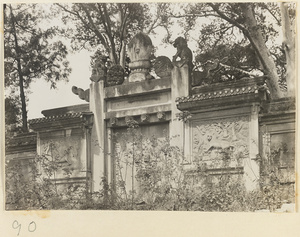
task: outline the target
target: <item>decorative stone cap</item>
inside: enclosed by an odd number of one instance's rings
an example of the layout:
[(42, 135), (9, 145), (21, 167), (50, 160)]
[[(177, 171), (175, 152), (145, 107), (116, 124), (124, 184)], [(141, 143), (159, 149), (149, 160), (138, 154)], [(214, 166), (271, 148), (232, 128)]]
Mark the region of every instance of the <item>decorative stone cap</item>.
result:
[(258, 94), (258, 90), (263, 89), (262, 87), (259, 87), (255, 85), (254, 86), (250, 86), (246, 87), (238, 88), (224, 89), (216, 91), (204, 93), (200, 93), (195, 95), (184, 97), (180, 97), (176, 98), (176, 102), (178, 103), (182, 103), (187, 102), (205, 100), (214, 98), (227, 97), (228, 97), (236, 95), (249, 94), (254, 93)]
[(192, 95), (184, 97), (178, 97), (175, 101), (178, 109), (183, 111), (184, 110), (197, 110), (208, 109), (213, 107), (226, 106), (236, 106), (241, 104), (245, 104), (255, 102), (260, 102), (268, 100), (268, 89), (265, 84), (265, 77), (259, 77), (257, 78), (245, 78), (235, 82), (227, 82), (221, 83), (205, 86), (193, 88)]
[(248, 78), (244, 78), (234, 81), (226, 81), (218, 83), (214, 83), (209, 85), (197, 86), (192, 88), (192, 90), (191, 94), (207, 93), (208, 92), (220, 91), (224, 89), (233, 89), (246, 87), (253, 86), (261, 86), (265, 84), (265, 80), (267, 79), (266, 75), (261, 77)]
[(29, 120), (29, 124), (31, 125), (36, 124), (45, 123), (49, 122), (62, 120), (74, 118), (80, 118), (82, 117), (82, 113), (68, 113), (64, 114), (51, 116), (40, 118)]
[(69, 113), (50, 116), (29, 120), (29, 124), (31, 129), (35, 131), (40, 131), (44, 132), (52, 130), (60, 129), (73, 128), (79, 128), (88, 127), (92, 126), (93, 122), (93, 113), (91, 112), (79, 112), (75, 113)]
[(60, 115), (65, 115), (67, 113), (73, 113), (88, 112), (89, 110), (89, 104), (79, 104), (81, 105), (76, 105), (63, 107), (51, 109), (45, 110), (42, 111), (42, 114), (46, 117)]

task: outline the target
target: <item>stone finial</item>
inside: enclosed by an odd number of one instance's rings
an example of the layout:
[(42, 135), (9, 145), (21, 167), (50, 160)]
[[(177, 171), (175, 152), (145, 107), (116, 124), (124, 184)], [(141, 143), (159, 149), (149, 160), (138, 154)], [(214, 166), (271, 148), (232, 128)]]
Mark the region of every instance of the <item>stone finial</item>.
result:
[(153, 45), (151, 40), (149, 36), (141, 32), (134, 36), (128, 45), (128, 51), (129, 57), (131, 61), (129, 64), (129, 68), (131, 69), (131, 72), (129, 76), (129, 82), (132, 82), (145, 80), (150, 78), (151, 77), (149, 73), (151, 65), (150, 61), (150, 57), (153, 49)]
[[(182, 37), (178, 37), (174, 42), (173, 46), (178, 49), (177, 50), (176, 54), (173, 57), (173, 62), (175, 66), (181, 67), (186, 64), (188, 65), (191, 70), (193, 68), (193, 64), (192, 62), (193, 58), (192, 51), (188, 48), (187, 41)], [(176, 61), (176, 60), (179, 56), (180, 60), (181, 61)]]

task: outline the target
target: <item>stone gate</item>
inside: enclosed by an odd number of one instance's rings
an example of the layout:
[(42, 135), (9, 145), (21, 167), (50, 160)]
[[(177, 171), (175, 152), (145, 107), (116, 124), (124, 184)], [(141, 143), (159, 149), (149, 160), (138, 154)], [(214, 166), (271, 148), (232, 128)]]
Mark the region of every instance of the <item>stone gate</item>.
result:
[[(36, 119), (30, 121), (30, 127), (35, 133), (29, 135), (34, 138), (35, 148), (30, 142), (30, 150), (26, 149), (26, 143), (19, 137), (14, 138), (23, 143), (24, 150), (8, 147), (6, 153), (7, 159), (21, 159), (26, 152), (26, 157), (33, 158), (35, 152), (41, 154), (49, 151), (51, 142), (60, 147), (57, 151), (63, 152), (63, 148), (72, 147), (67, 156), (60, 161), (68, 166), (72, 166), (74, 171), (71, 177), (65, 178), (60, 174), (54, 178), (61, 183), (79, 182), (88, 182), (89, 190), (94, 191), (101, 189), (101, 181), (104, 176), (112, 185), (116, 176), (114, 167), (115, 161), (112, 155), (116, 147), (117, 138), (113, 135), (127, 130), (128, 121), (135, 120), (144, 135), (162, 137), (166, 134), (173, 138), (172, 143), (181, 149), (185, 158), (184, 166), (187, 174), (194, 175), (196, 170), (195, 163), (201, 161), (206, 167), (206, 172), (212, 177), (224, 174), (228, 174), (242, 177), (248, 190), (253, 190), (259, 188), (259, 180), (262, 160), (268, 160), (273, 149), (287, 142), (285, 149), (281, 148), (275, 161), (282, 172), (287, 173), (289, 177), (286, 182), (294, 183), (295, 141), (295, 99), (284, 99), (280, 101), (270, 101), (265, 83), (266, 77), (244, 78), (234, 81), (201, 84), (196, 86), (193, 82), (202, 80), (198, 73), (192, 72), (188, 59), (182, 58), (178, 61), (169, 59), (163, 56), (157, 57), (155, 62), (150, 62), (150, 53), (152, 49), (152, 39), (140, 32), (129, 45), (129, 50), (132, 60), (130, 64), (131, 73), (124, 81), (124, 72), (122, 68), (115, 66), (107, 70), (105, 62), (98, 62), (92, 73), (90, 88), (85, 90), (73, 86), (73, 92), (89, 103), (86, 104), (43, 111), (44, 117)], [(156, 77), (150, 76), (151, 65), (155, 68)]]

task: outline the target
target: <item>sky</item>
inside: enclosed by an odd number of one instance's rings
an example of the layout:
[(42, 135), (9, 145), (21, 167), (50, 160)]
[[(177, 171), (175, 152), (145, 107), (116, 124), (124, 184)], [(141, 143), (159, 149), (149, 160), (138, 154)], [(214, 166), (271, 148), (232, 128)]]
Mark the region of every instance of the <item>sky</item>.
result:
[(86, 102), (80, 99), (77, 95), (73, 94), (71, 90), (72, 86), (76, 86), (80, 88), (87, 89), (89, 88), (90, 81), (89, 78), (91, 74), (89, 66), (90, 62), (90, 52), (86, 51), (81, 51), (81, 52), (69, 55), (69, 60), (72, 71), (69, 77), (69, 82), (64, 82), (62, 81), (57, 83), (57, 89), (50, 89), (50, 83), (48, 83), (44, 80), (37, 80), (31, 84), (31, 92), (28, 96), (28, 119), (42, 117), (41, 111), (48, 109), (86, 103)]
[[(77, 95), (73, 94), (71, 88), (74, 86), (81, 88), (85, 90), (88, 89), (91, 82), (89, 78), (91, 77), (90, 56), (94, 53), (84, 50), (80, 50), (82, 51), (73, 53), (69, 52), (68, 58), (72, 72), (69, 77), (69, 82), (57, 82), (57, 89), (50, 89), (50, 84), (43, 80), (37, 80), (31, 83), (30, 89), (31, 93), (28, 94), (28, 103), (27, 107), (28, 113), (28, 119), (38, 118), (44, 116), (40, 113), (44, 110), (61, 107), (86, 103), (85, 101), (80, 99)], [(171, 44), (167, 45), (162, 43), (161, 40), (166, 34), (165, 30), (157, 31), (155, 35), (150, 35), (153, 43), (153, 46), (157, 48), (155, 56), (160, 56), (162, 55), (167, 56), (171, 59), (176, 52), (176, 49)], [(194, 54), (197, 49), (197, 43), (196, 39), (198, 38), (199, 32), (194, 31), (190, 38), (194, 40), (187, 42)], [(171, 30), (175, 38), (181, 35), (181, 28), (178, 24), (174, 24), (174, 26)], [(47, 22), (47, 26), (61, 24), (60, 19), (56, 19), (51, 22)], [(209, 19), (205, 18), (201, 18), (201, 24), (205, 23)], [(45, 5), (45, 9), (49, 9), (49, 5)], [(60, 40), (65, 41), (62, 37)], [(71, 21), (68, 26), (73, 23)]]
[[(28, 118), (30, 119), (42, 117), (41, 111), (43, 110), (67, 106), (88, 103), (83, 100), (79, 99), (78, 95), (73, 94), (71, 90), (72, 86), (76, 86), (85, 90), (88, 89), (91, 82), (89, 78), (91, 77), (90, 57), (93, 53), (82, 49), (82, 51), (75, 53), (70, 54), (68, 57), (72, 71), (69, 77), (69, 82), (64, 82), (62, 81), (57, 83), (57, 89), (50, 89), (50, 84), (43, 80), (37, 80), (31, 84), (30, 88), (31, 92), (28, 96)], [(156, 51), (156, 56), (164, 55), (170, 58), (176, 53), (176, 49), (172, 45), (164, 46), (160, 43), (161, 39), (158, 34), (156, 37), (151, 37), (154, 46), (158, 47)]]
[[(88, 103), (80, 99), (77, 95), (73, 94), (71, 88), (74, 86), (81, 88), (85, 90), (88, 89), (91, 82), (89, 78), (91, 77), (90, 57), (93, 53), (86, 50), (82, 50), (79, 52), (71, 53), (69, 52), (68, 58), (72, 71), (69, 77), (69, 82), (57, 82), (57, 89), (50, 89), (50, 84), (43, 80), (37, 80), (31, 84), (30, 89), (31, 92), (28, 95), (28, 103), (27, 107), (28, 113), (28, 119), (43, 117), (41, 113), (43, 110), (74, 105)], [(167, 32), (159, 28), (156, 35), (150, 35), (153, 45), (156, 49), (155, 56), (159, 56), (163, 55), (171, 58), (176, 53), (176, 49), (171, 44), (167, 45), (160, 42)], [(180, 34), (181, 29), (176, 23), (172, 30), (175, 37)], [(49, 25), (57, 25), (61, 21), (57, 19), (52, 22), (46, 24)], [(190, 48), (196, 48), (195, 44)], [(63, 41), (65, 39), (59, 39)]]

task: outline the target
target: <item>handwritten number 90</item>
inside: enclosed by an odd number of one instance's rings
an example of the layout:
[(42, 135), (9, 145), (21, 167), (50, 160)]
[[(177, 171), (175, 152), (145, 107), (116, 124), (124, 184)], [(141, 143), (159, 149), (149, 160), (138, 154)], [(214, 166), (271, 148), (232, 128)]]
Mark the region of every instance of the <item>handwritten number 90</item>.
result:
[[(21, 224), (17, 223), (19, 222), (15, 220), (12, 224), (12, 228), (14, 229), (18, 229), (17, 237), (18, 236), (19, 236), (21, 229)], [(34, 232), (36, 229), (36, 224), (33, 220), (28, 226), (28, 231), (30, 232)]]

